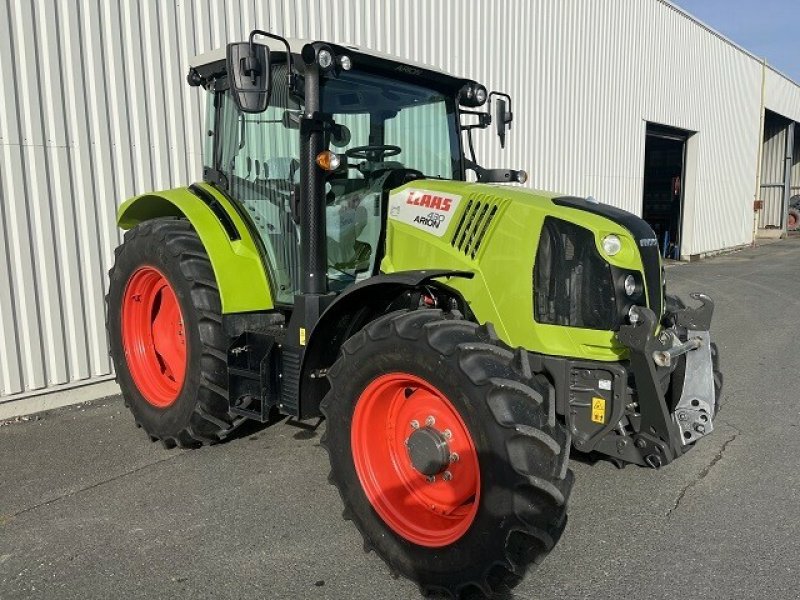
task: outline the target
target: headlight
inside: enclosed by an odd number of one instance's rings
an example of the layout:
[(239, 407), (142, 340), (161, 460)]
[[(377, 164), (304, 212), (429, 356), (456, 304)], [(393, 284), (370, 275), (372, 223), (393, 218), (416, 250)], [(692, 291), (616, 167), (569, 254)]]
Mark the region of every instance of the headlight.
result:
[(625, 293), (628, 297), (632, 297), (635, 293), (637, 291), (637, 287), (636, 280), (634, 276), (629, 274), (625, 277), (624, 282), (624, 289)]
[(634, 325), (638, 323), (640, 319), (640, 317), (637, 310), (637, 306), (633, 305), (628, 309), (628, 320), (630, 324)]
[(340, 65), (343, 70), (347, 71), (351, 70), (352, 66), (352, 62), (349, 56), (345, 55), (344, 55), (339, 58)]
[(609, 256), (613, 256), (620, 252), (622, 246), (619, 237), (615, 235), (611, 234), (604, 237), (602, 241), (602, 245), (603, 251)]

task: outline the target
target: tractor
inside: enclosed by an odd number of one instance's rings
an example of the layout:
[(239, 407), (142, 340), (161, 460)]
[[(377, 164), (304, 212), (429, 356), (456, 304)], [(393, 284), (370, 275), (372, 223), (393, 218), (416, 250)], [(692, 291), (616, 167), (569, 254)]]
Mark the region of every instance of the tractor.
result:
[(625, 464), (661, 469), (712, 432), (722, 382), (709, 332), (714, 306), (709, 296), (693, 293), (692, 307), (667, 294), (658, 243), (651, 228), (637, 216), (596, 200), (527, 189), (525, 171), (480, 166), (473, 146), (473, 131), (493, 128), (503, 146), (513, 120), (512, 99), (477, 82), (388, 55), (330, 42), (292, 40), (257, 29), (246, 39), (192, 60), (187, 84), (203, 88), (207, 102), (202, 181), (180, 188), (137, 195), (120, 206), (117, 223), (126, 232), (111, 271), (106, 313), (111, 352), (125, 403), (151, 440), (188, 449), (227, 440), (246, 419), (267, 423), (285, 415), (298, 422), (325, 422), (322, 440), (347, 517), (393, 572), (414, 580), (425, 593), (486, 594), (522, 578), (528, 566), (553, 548), (564, 530), (573, 474), (569, 467), (570, 449)]

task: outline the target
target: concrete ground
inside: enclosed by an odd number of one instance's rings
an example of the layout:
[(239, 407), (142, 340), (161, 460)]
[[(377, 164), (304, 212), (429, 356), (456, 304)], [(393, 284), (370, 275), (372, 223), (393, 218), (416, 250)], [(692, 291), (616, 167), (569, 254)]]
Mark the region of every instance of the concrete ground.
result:
[[(167, 451), (147, 441), (117, 397), (104, 402), (47, 414), (36, 420), (0, 426), (0, 598), (376, 598), (419, 598), (416, 587), (406, 580), (393, 580), (375, 554), (365, 555), (353, 526), (341, 520), (338, 493), (326, 483), (327, 456), (319, 446), (319, 436), (284, 423), (251, 432), (224, 445), (193, 451)], [(672, 292), (707, 291), (718, 302), (713, 331), (722, 353), (726, 387), (716, 431), (680, 460), (659, 471), (631, 467), (619, 471), (609, 463), (572, 462), (576, 477), (567, 529), (556, 550), (512, 592), (517, 598), (747, 598), (796, 599), (800, 589), (800, 398), (797, 374), (800, 322), (800, 239), (795, 238), (694, 264), (669, 267), (668, 278)]]

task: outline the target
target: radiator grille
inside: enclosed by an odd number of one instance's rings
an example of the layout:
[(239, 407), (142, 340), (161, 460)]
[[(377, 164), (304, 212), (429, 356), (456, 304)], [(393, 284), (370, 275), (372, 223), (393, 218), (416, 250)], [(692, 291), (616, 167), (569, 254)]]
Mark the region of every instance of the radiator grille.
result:
[(603, 330), (612, 330), (616, 328), (617, 320), (616, 298), (611, 268), (598, 252), (592, 232), (575, 224), (548, 216), (544, 222), (533, 274), (534, 318), (539, 323)]

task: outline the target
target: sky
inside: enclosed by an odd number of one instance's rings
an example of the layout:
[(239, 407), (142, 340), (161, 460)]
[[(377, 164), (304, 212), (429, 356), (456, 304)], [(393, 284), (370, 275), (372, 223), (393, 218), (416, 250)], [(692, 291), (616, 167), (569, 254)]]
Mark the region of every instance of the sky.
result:
[(800, 84), (800, 0), (671, 0), (676, 4), (688, 12), (760, 58), (765, 58), (770, 65)]

